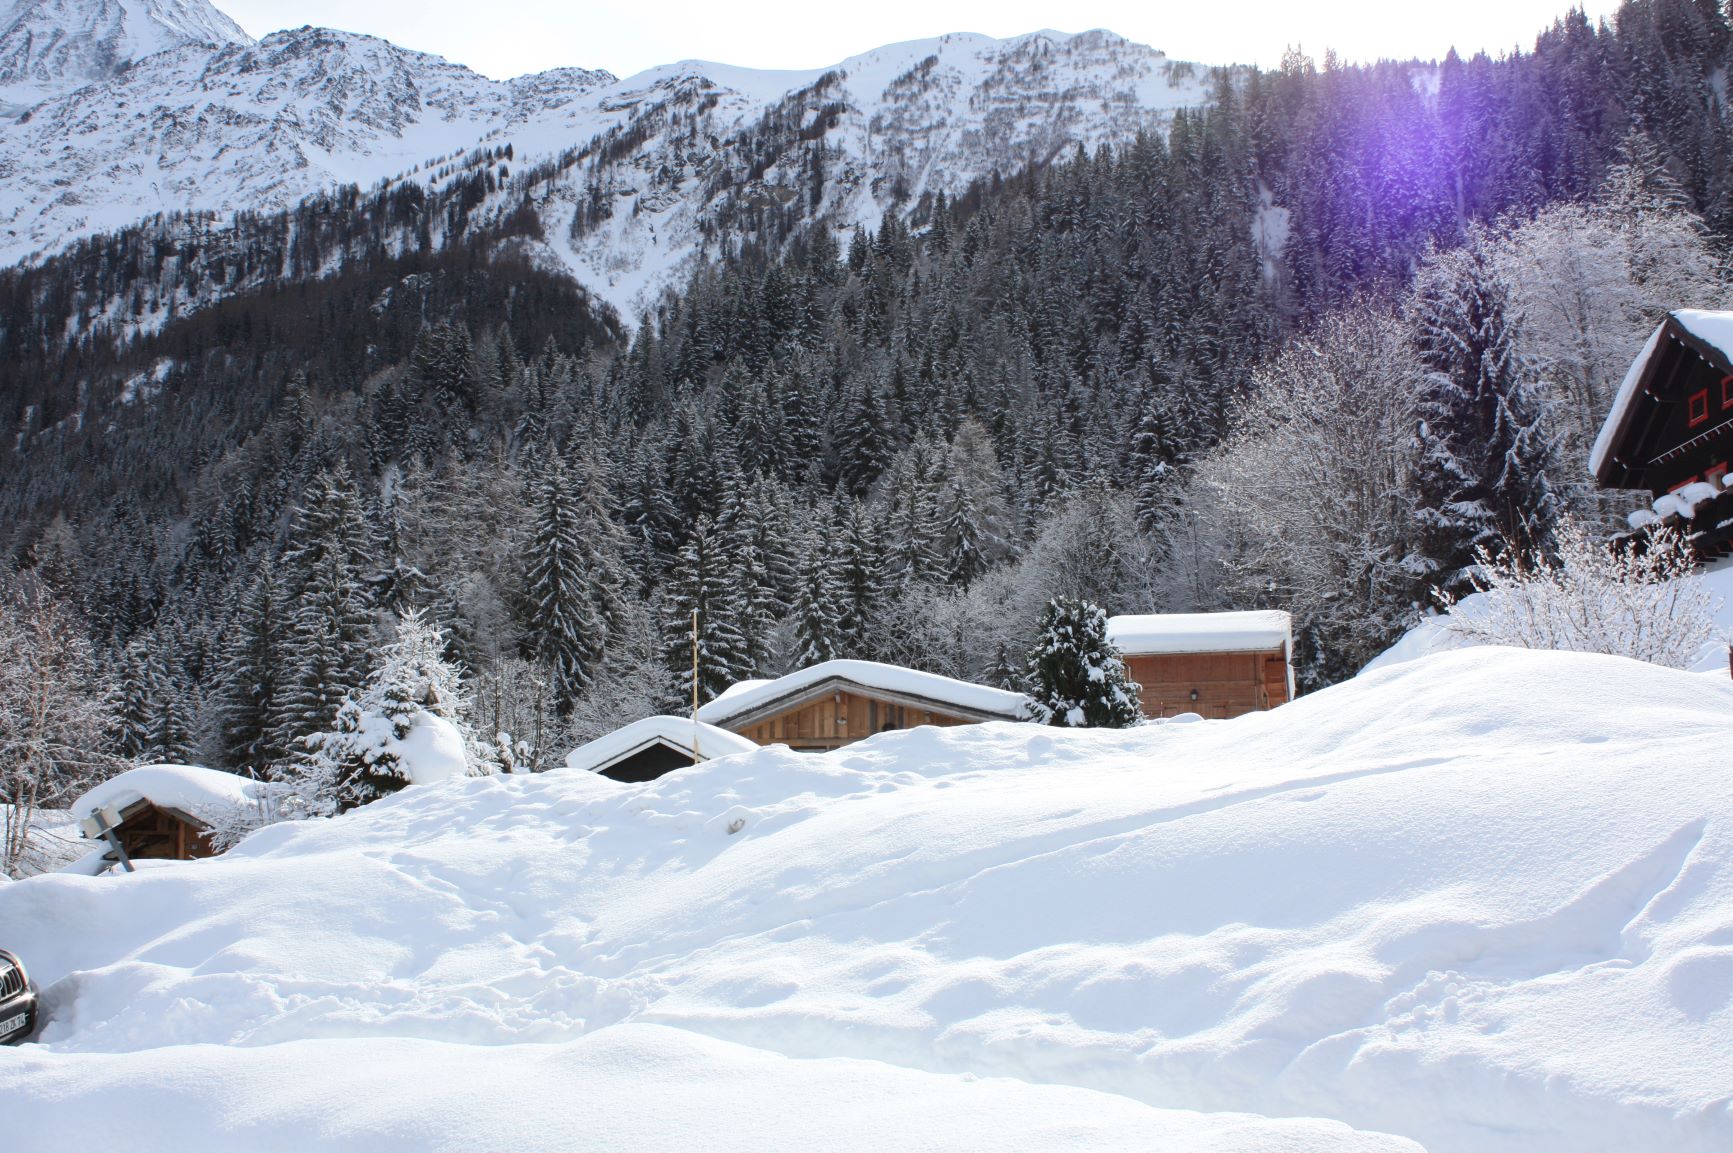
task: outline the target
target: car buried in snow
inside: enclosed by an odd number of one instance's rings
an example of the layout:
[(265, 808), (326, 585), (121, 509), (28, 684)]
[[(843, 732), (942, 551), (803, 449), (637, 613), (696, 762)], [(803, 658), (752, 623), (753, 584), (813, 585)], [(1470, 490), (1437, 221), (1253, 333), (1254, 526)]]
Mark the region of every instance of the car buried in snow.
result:
[(36, 992), (21, 961), (10, 952), (0, 948), (0, 1044), (19, 1044), (25, 1042), (35, 1031), (38, 1021), (38, 1000)]

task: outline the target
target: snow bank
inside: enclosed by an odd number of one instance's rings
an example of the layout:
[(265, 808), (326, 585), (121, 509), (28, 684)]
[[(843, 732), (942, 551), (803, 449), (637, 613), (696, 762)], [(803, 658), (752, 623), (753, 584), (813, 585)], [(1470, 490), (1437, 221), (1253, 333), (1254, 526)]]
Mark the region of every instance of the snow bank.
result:
[(1003, 723), (885, 734), (824, 756), (768, 748), (633, 786), (578, 773), (464, 779), (401, 793), (337, 819), (271, 827), (197, 869), (158, 868), (119, 878), (39, 877), (0, 888), (0, 926), (46, 988), (45, 1045), (0, 1052), (0, 1113), (24, 1146), (289, 1149), (874, 1148), (1341, 1149), (1407, 1147), (1334, 1129), (1305, 1137), (1217, 1113), (1319, 1118), (1411, 1139), (1434, 1153), (1721, 1153), (1733, 1144), (1733, 783), (1725, 765), (1733, 684), (1602, 656), (1487, 648), (1433, 655), (1237, 720), (1078, 732)]
[(697, 710), (700, 721), (720, 726), (784, 698), (793, 696), (833, 680), (949, 705), (977, 713), (1012, 719), (1025, 717), (1030, 703), (1025, 695), (931, 673), (875, 662), (859, 660), (832, 660), (816, 664), (774, 680), (745, 682), (734, 686)]
[(965, 1075), (937, 1075), (859, 1059), (797, 1060), (655, 1025), (620, 1025), (557, 1046), (481, 1047), (417, 1039), (299, 1041), (256, 1050), (191, 1045), (177, 1051), (173, 1068), (147, 1054), (75, 1056), (51, 1052), (24, 1055), (17, 1088), (8, 1101), (8, 1125), (23, 1133), (51, 1133), (70, 1150), (112, 1144), (116, 1111), (132, 1115), (124, 1148), (142, 1153), (182, 1153), (186, 1150), (363, 1150), (370, 1153), (517, 1153), (523, 1150), (618, 1150), (633, 1153), (881, 1152), (888, 1146), (963, 1151), (1122, 1153), (1417, 1153), (1412, 1142), (1354, 1132), (1337, 1123), (1165, 1111), (1096, 1091)]
[(1141, 655), (1280, 650), (1287, 651), (1291, 645), (1291, 615), (1284, 610), (1177, 614), (1121, 615), (1109, 620), (1109, 639), (1126, 655)]
[(198, 766), (158, 764), (138, 767), (125, 771), (95, 787), (73, 802), (70, 811), (75, 820), (84, 821), (103, 809), (116, 812), (142, 800), (195, 817), (208, 810), (226, 810), (238, 806), (256, 803), (255, 782), (237, 775)]
[(665, 743), (691, 753), (695, 735), (698, 741), (699, 753), (707, 760), (729, 755), (754, 751), (759, 747), (755, 742), (716, 726), (676, 716), (660, 715), (641, 719), (574, 749), (565, 759), (565, 767), (579, 771), (598, 772), (620, 760), (657, 743)]

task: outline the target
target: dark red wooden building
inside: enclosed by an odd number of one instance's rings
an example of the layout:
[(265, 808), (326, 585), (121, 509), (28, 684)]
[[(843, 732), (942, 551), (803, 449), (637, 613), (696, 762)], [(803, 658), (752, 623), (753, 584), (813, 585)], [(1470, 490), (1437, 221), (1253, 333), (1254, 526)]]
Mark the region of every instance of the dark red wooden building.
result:
[(1598, 483), (1605, 488), (1647, 490), (1651, 506), (1632, 513), (1631, 526), (1639, 531), (1659, 522), (1674, 525), (1684, 532), (1698, 556), (1706, 561), (1733, 553), (1733, 491), (1727, 488), (1728, 467), (1733, 461), (1733, 323), (1733, 312), (1681, 310), (1667, 315), (1630, 368), (1591, 453), (1591, 468)]

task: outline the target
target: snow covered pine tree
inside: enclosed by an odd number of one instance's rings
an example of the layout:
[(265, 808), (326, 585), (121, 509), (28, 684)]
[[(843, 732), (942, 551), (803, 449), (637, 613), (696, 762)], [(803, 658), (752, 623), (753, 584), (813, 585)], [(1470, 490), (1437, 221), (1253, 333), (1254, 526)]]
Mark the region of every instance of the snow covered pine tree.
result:
[(1038, 639), (1028, 656), (1029, 693), (1035, 700), (1039, 715), (1053, 726), (1127, 728), (1141, 719), (1137, 684), (1129, 680), (1120, 654), (1107, 637), (1107, 614), (1094, 603), (1067, 598), (1050, 599), (1042, 617)]
[(474, 741), (464, 722), (467, 706), (460, 671), (443, 658), (444, 635), (413, 609), (399, 617), (396, 639), (382, 652), (382, 663), (363, 691), (348, 698), (338, 711), (335, 729), (308, 737), (308, 755), (295, 763), (285, 782), (309, 814), (346, 810), (377, 799), (411, 784), (423, 784), (469, 774)]
[(1559, 509), (1547, 475), (1556, 468), (1556, 449), (1543, 419), (1545, 405), (1532, 366), (1519, 353), (1508, 307), (1510, 288), (1492, 266), (1482, 245), (1474, 244), (1438, 255), (1418, 278), (1412, 304), (1421, 358), (1429, 373), (1419, 403), (1421, 452), (1416, 477), (1420, 551), (1433, 566), (1433, 582), (1450, 593), (1470, 592), (1477, 549), (1497, 555), (1508, 545), (1523, 551), (1548, 548)]

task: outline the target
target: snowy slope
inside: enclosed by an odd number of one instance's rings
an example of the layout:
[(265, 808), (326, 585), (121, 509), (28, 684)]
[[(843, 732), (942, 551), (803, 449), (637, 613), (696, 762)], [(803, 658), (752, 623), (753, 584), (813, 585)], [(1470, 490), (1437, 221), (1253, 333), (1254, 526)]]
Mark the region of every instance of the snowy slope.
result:
[[(1074, 35), (1045, 31), (1003, 40), (963, 33), (891, 45), (809, 72), (760, 71), (692, 61), (650, 70), (597, 94), (595, 104), (604, 111), (630, 102), (649, 123), (677, 110), (697, 118), (700, 130), (686, 139), (659, 135), (618, 163), (588, 173), (585, 185), (567, 181), (534, 191), (550, 233), (549, 255), (630, 319), (682, 274), (703, 243), (702, 222), (714, 211), (716, 176), (726, 170), (732, 200), (793, 204), (810, 191), (802, 149), (791, 148), (761, 173), (742, 161), (742, 135), (768, 114), (780, 113), (804, 127), (826, 150), (823, 201), (813, 212), (838, 227), (875, 227), (900, 196), (912, 204), (928, 193), (956, 194), (995, 171), (1010, 173), (1078, 146), (1130, 141), (1140, 129), (1163, 129), (1176, 109), (1204, 104), (1208, 72), (1103, 30)], [(544, 155), (581, 136), (582, 108), (563, 119), (534, 119), (511, 132), (519, 155)], [(605, 224), (573, 240), (565, 237), (586, 186), (605, 190), (613, 211)], [(686, 93), (702, 93), (702, 105), (678, 99)], [(605, 118), (588, 121), (606, 131)]]
[[(1125, 140), (1206, 99), (1205, 73), (1105, 32), (1039, 33), (1004, 41), (964, 34), (889, 46), (816, 71), (760, 71), (689, 60), (618, 81), (606, 73), (564, 69), (501, 83), (441, 59), (363, 36), (305, 27), (249, 43), (174, 48), (42, 105), (21, 122), (0, 127), (0, 264), (38, 259), (78, 240), (164, 211), (275, 211), (338, 185), (404, 180), (436, 184), (442, 170), (474, 149), (513, 146), (516, 171), (547, 165), (553, 170), (507, 183), (478, 216), (510, 214), (527, 199), (539, 208), (547, 239), (538, 252), (633, 318), (706, 244), (705, 226), (723, 206), (804, 205), (812, 190), (809, 153), (822, 148), (826, 180), (812, 212), (841, 226), (876, 225), (888, 206), (930, 192), (954, 193), (995, 170), (1010, 172), (1076, 145)], [(592, 219), (573, 228), (583, 206)]]
[[(1412, 1149), (1373, 1138), (1244, 1126), (1233, 1140), (1194, 1133), (1218, 1112), (1321, 1118), (1410, 1138), (1436, 1153), (1692, 1153), (1733, 1147), (1733, 777), (1725, 767), (1733, 684), (1603, 656), (1481, 649), (1430, 656), (1243, 719), (1078, 733), (1007, 724), (889, 734), (824, 757), (769, 750), (722, 759), (637, 787), (573, 771), (432, 785), (329, 822), (264, 830), (227, 857), (112, 878), (44, 877), (0, 888), (0, 927), (49, 989), (45, 1045), (0, 1053), (0, 1110), (29, 1136), (143, 1148), (571, 1148), (572, 1125), (607, 1135), (595, 1148), (859, 1149), (874, 1141), (933, 1148)], [(1037, 1119), (1050, 1127), (1019, 1144), (1013, 1130)], [(343, 1111), (320, 1104), (343, 1083)]]
[(205, 0), (13, 0), (0, 14), (0, 115), (15, 115), (43, 100), (65, 94), (91, 82), (112, 77), (133, 61), (188, 44), (217, 45), (251, 43), (251, 39), (241, 28)]

